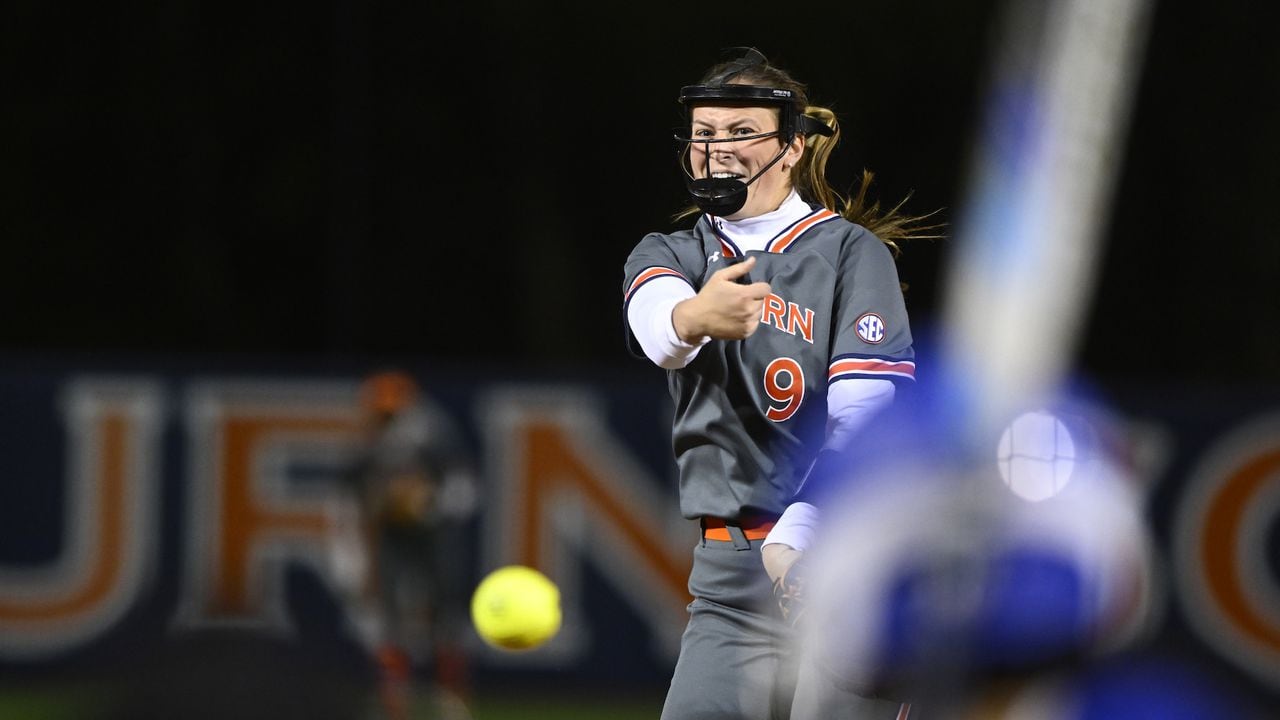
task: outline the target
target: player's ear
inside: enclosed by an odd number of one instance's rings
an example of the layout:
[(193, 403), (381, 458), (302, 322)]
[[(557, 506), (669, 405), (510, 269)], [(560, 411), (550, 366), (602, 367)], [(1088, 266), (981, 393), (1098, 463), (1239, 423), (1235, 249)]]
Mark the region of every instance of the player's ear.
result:
[(802, 134), (797, 133), (791, 142), (780, 164), (788, 171), (799, 163), (804, 151), (805, 143), (805, 138)]

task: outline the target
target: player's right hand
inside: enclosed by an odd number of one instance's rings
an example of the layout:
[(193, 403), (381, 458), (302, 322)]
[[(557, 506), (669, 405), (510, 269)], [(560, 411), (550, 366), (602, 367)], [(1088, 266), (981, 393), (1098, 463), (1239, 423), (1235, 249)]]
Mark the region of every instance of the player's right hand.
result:
[(754, 267), (756, 260), (752, 255), (745, 260), (714, 272), (696, 296), (676, 305), (672, 317), (674, 327), (681, 338), (690, 343), (697, 343), (707, 337), (724, 340), (744, 339), (754, 333), (759, 324), (764, 300), (772, 290), (770, 284), (762, 281), (745, 284), (738, 282)]

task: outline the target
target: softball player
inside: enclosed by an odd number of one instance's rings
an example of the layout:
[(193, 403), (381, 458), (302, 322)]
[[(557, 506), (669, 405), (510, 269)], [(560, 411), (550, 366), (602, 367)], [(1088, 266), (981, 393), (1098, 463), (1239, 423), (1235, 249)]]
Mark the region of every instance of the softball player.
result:
[(472, 460), (453, 421), (431, 404), (414, 378), (400, 370), (372, 372), (361, 385), (361, 400), (368, 435), (365, 444), (345, 478), (361, 509), (370, 572), (364, 589), (376, 612), (359, 624), (378, 667), (380, 700), (390, 720), (411, 718), (411, 701), (422, 679), (431, 679), (442, 717), (461, 719), (471, 717), (466, 707), (468, 660), (463, 651), (461, 631), (465, 626), (466, 597), (459, 590), (465, 585), (462, 538), (463, 524), (473, 515), (477, 502), (477, 487)]
[(703, 526), (702, 541), (695, 547), (689, 589), (694, 598), (662, 719), (905, 718), (909, 707), (896, 701), (858, 697), (815, 669), (794, 667), (789, 649), (801, 585), (798, 560), (813, 540), (827, 465), (863, 424), (892, 401), (896, 383), (914, 379), (912, 338), (890, 242), (911, 236), (921, 217), (875, 216), (833, 190), (825, 178), (826, 159), (840, 136), (835, 116), (828, 109), (808, 106), (804, 87), (753, 49), (738, 59), (718, 65), (680, 94), (690, 123), (676, 138), (687, 145), (686, 183), (696, 206), (684, 215), (698, 215), (692, 229), (646, 235), (626, 260), (624, 287), (629, 346), (666, 370), (675, 407), (672, 444), (679, 470), (681, 512)]

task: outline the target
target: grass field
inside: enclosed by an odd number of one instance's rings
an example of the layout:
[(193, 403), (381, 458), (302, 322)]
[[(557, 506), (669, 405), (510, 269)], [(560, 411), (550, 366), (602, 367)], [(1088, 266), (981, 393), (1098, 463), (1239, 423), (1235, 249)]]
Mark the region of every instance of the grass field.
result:
[[(471, 720), (595, 720), (603, 717), (612, 720), (654, 720), (661, 710), (661, 695), (634, 695), (609, 697), (600, 693), (537, 693), (513, 694), (504, 692), (476, 696), (471, 703)], [(6, 683), (0, 685), (0, 720), (123, 720), (136, 712), (137, 703), (128, 704), (116, 688), (94, 684), (36, 684), (24, 687)], [(263, 701), (260, 713), (252, 713), (252, 720), (270, 716), (273, 720), (315, 720), (313, 708), (300, 709), (295, 715), (280, 710), (280, 704), (277, 698)], [(370, 697), (349, 713), (332, 707), (333, 714), (323, 716), (355, 720), (384, 720), (375, 698)], [(432, 699), (424, 694), (415, 705), (413, 720), (436, 720), (443, 717)], [(156, 718), (172, 716), (170, 701), (152, 708)], [(231, 720), (251, 720), (242, 716)], [(122, 706), (134, 709), (121, 711)], [(196, 710), (195, 715), (205, 717)]]
[(662, 701), (661, 697), (650, 700), (624, 699), (610, 701), (596, 698), (583, 700), (564, 698), (557, 700), (538, 698), (523, 700), (505, 699), (478, 699), (473, 710), (474, 720), (597, 720), (605, 717), (611, 720), (656, 720), (661, 711)]

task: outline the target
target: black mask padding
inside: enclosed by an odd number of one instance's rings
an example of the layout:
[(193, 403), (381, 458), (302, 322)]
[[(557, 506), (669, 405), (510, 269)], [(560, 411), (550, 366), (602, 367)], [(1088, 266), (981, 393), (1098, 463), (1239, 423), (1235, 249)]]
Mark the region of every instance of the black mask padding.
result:
[(742, 181), (734, 178), (707, 178), (693, 179), (686, 182), (687, 189), (693, 201), (701, 211), (710, 215), (723, 217), (736, 213), (744, 206), (747, 199), (748, 185)]
[(779, 162), (786, 152), (787, 146), (783, 145), (776, 156), (753, 176), (744, 181), (736, 178), (710, 178), (710, 146), (713, 142), (707, 144), (705, 178), (696, 179), (686, 174), (686, 186), (695, 204), (705, 213), (723, 217), (737, 212), (746, 204), (748, 186)]

